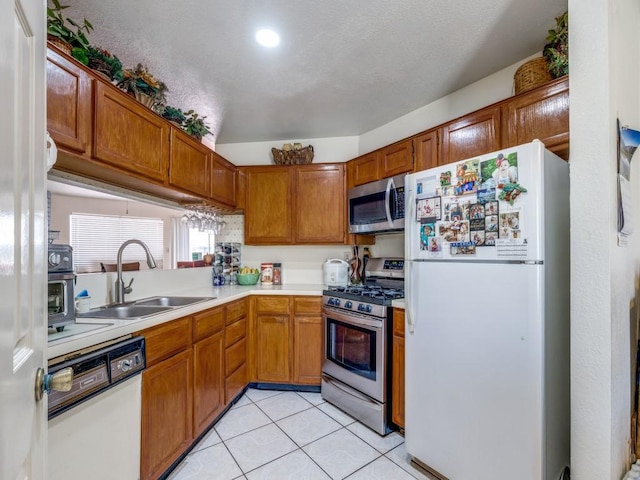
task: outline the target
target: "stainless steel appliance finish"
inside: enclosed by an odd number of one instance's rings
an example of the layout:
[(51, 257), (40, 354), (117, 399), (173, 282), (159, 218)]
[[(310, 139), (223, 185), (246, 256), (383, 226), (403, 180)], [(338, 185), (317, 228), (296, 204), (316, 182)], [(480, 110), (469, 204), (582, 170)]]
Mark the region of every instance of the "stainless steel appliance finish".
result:
[(404, 175), (399, 175), (351, 188), (348, 193), (349, 233), (379, 233), (403, 231), (404, 227), (405, 208), (404, 201)]
[(391, 301), (404, 296), (403, 259), (380, 259), (376, 258), (369, 261), (365, 270), (365, 285), (341, 287), (331, 287), (323, 292), (322, 307), (324, 342), (321, 392), (324, 399), (350, 414), (375, 431), (383, 435), (389, 432), (391, 358), (390, 354), (391, 316)]
[(114, 342), (108, 342), (89, 349), (83, 352), (75, 352), (57, 360), (53, 360), (48, 370), (50, 375), (62, 369), (69, 367), (73, 368), (74, 373), (72, 389), (66, 392), (54, 391), (49, 393), (48, 410), (48, 418), (50, 419), (99, 394), (126, 379), (141, 372), (145, 367), (145, 344), (144, 337), (129, 337)]
[(48, 291), (47, 295), (48, 313), (48, 326), (56, 328), (58, 331), (62, 331), (65, 325), (75, 322), (74, 286), (75, 276), (73, 271), (72, 248), (70, 245), (49, 244), (48, 248)]

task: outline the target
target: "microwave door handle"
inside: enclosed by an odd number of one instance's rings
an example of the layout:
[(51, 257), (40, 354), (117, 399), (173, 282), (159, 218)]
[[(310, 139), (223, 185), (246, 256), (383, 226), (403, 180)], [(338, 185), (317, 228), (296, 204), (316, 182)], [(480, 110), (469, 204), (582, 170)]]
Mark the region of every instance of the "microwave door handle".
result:
[(393, 228), (393, 220), (391, 214), (390, 202), (392, 191), (395, 195), (395, 188), (393, 178), (389, 178), (387, 184), (385, 195), (385, 208), (388, 224), (389, 222), (389, 228)]

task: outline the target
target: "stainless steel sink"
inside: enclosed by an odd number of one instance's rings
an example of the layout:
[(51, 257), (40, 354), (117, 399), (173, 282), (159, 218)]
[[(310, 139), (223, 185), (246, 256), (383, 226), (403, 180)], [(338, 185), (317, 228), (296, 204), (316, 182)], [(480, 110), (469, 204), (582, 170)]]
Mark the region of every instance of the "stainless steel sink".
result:
[(143, 318), (161, 313), (172, 309), (168, 306), (156, 306), (129, 304), (124, 305), (115, 305), (98, 308), (85, 313), (75, 315), (79, 318), (108, 318), (130, 320)]
[(180, 307), (186, 306), (205, 301), (214, 299), (217, 297), (194, 297), (172, 296), (160, 296), (134, 301), (135, 305), (146, 306)]
[(151, 297), (124, 304), (111, 305), (93, 309), (86, 313), (80, 314), (76, 314), (76, 318), (108, 318), (124, 320), (132, 320), (144, 318), (178, 308), (187, 306), (217, 298), (218, 297), (196, 297), (174, 296), (158, 296), (156, 297)]

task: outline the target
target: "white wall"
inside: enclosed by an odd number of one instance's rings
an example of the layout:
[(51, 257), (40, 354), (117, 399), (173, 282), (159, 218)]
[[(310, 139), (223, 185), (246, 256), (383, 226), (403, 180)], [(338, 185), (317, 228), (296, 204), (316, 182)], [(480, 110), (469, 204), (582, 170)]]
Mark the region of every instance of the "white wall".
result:
[[(630, 306), (638, 276), (640, 255), (638, 230), (627, 248), (618, 247), (616, 239), (616, 117), (633, 128), (640, 129), (639, 75), (640, 51), (638, 40), (640, 9), (636, 0), (569, 0), (571, 63), (570, 89), (571, 173), (572, 290), (571, 294), (572, 448), (572, 477), (582, 480), (620, 479), (628, 467), (631, 401), (630, 396)], [(637, 216), (640, 206), (638, 195), (640, 159), (636, 154), (632, 168), (634, 196), (633, 207)]]

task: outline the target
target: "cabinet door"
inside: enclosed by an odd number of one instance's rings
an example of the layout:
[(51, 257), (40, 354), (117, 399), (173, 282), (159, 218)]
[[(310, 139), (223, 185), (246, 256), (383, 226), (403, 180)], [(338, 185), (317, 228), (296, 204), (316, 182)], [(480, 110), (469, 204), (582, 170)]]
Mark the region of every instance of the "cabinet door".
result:
[(211, 152), (212, 158), (211, 192), (210, 197), (215, 200), (230, 206), (235, 207), (236, 203), (236, 167), (215, 152)]
[(70, 150), (77, 153), (90, 155), (91, 133), (92, 79), (82, 68), (51, 48), (48, 48), (46, 65), (47, 79), (47, 129), (58, 146), (58, 148)]
[(392, 369), (392, 421), (401, 428), (405, 428), (405, 341), (404, 337), (393, 336), (392, 345), (393, 364)]
[(193, 419), (194, 437), (198, 436), (215, 418), (222, 410), (224, 406), (224, 383), (225, 379), (223, 370), (224, 358), (223, 332), (221, 331), (195, 344), (193, 349), (194, 359), (194, 390), (193, 394), (194, 410)]
[(165, 180), (167, 171), (169, 131), (168, 122), (158, 116), (129, 96), (107, 85), (96, 82), (95, 124), (94, 135), (94, 158), (137, 175), (161, 182)]
[(255, 369), (257, 381), (285, 383), (289, 382), (291, 378), (290, 359), (291, 352), (290, 345), (290, 339), (289, 316), (267, 315), (260, 315), (256, 317), (255, 342)]
[(320, 385), (321, 381), (323, 338), (322, 316), (294, 316), (294, 382), (299, 384), (312, 385)]
[(193, 441), (192, 418), (192, 350), (188, 349), (144, 371), (142, 375), (142, 426), (141, 461), (141, 480), (157, 479), (182, 453)]
[(438, 134), (437, 130), (431, 130), (413, 138), (413, 143), (415, 155), (415, 164), (414, 171), (418, 172), (438, 166), (438, 144), (437, 140)]
[(412, 139), (408, 139), (401, 142), (395, 143), (383, 148), (380, 152), (380, 178), (384, 178), (397, 175), (404, 173), (410, 172), (414, 169), (413, 147), (413, 143)]
[(293, 382), (298, 384), (315, 385), (320, 385), (322, 361), (323, 335), (321, 307), (321, 296), (297, 296), (293, 298), (294, 308), (294, 319), (293, 323), (294, 335), (293, 343), (294, 347), (293, 360), (294, 373)]
[(245, 232), (245, 243), (253, 245), (266, 244), (293, 244), (293, 213), (296, 209), (292, 197), (292, 187), (293, 177), (290, 167), (285, 168), (275, 167), (256, 167), (247, 169), (246, 174)]
[(348, 165), (348, 186), (352, 187), (378, 180), (380, 178), (379, 161), (379, 151), (375, 151), (357, 158), (350, 161)]
[(480, 110), (445, 125), (441, 129), (441, 147), (440, 164), (446, 164), (491, 152), (501, 148), (500, 123), (500, 107), (496, 106)]
[(405, 424), (404, 418), (405, 416), (405, 340), (404, 336), (405, 328), (405, 311), (402, 309), (394, 308), (393, 321), (392, 354), (392, 421), (400, 427), (404, 428)]
[(547, 148), (555, 152), (563, 158), (568, 160), (569, 140), (569, 102), (568, 77), (563, 78), (517, 96), (513, 97), (503, 105), (503, 126), (506, 122), (505, 133), (506, 131), (505, 147), (518, 145), (538, 139), (544, 143)]
[(206, 147), (193, 139), (188, 135), (172, 127), (171, 129), (169, 172), (169, 176), (168, 180), (170, 185), (183, 189), (206, 198), (210, 197), (211, 165), (211, 151)]
[(295, 234), (296, 243), (324, 244), (335, 243), (343, 243), (345, 239), (345, 188), (344, 165), (325, 165), (301, 166), (295, 168), (296, 179), (295, 184), (296, 211)]

